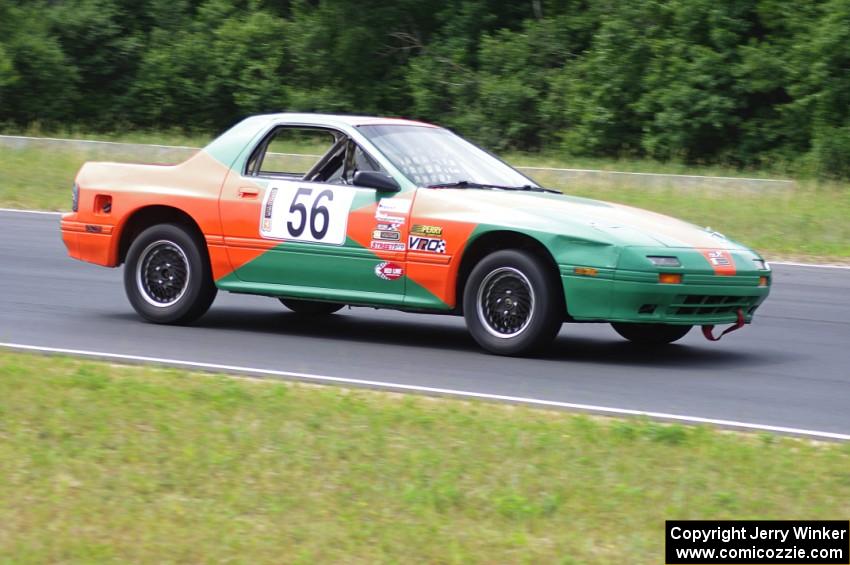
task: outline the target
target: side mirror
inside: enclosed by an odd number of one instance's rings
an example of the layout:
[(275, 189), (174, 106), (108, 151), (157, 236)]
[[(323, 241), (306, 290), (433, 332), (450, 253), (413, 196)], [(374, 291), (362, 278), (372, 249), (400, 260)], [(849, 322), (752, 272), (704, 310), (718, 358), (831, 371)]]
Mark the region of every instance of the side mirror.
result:
[(397, 181), (387, 174), (382, 172), (370, 171), (359, 171), (354, 174), (353, 184), (360, 187), (373, 188), (381, 192), (399, 192), (401, 188)]

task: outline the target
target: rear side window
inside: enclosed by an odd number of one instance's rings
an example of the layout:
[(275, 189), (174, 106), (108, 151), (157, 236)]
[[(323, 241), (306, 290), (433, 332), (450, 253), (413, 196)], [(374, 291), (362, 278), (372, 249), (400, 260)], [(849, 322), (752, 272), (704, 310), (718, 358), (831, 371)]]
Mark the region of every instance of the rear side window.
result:
[(247, 164), (246, 174), (257, 176), (288, 177), (302, 177), (315, 166), (318, 161), (337, 143), (337, 134), (331, 131), (317, 128), (282, 126), (273, 131), (257, 148)]

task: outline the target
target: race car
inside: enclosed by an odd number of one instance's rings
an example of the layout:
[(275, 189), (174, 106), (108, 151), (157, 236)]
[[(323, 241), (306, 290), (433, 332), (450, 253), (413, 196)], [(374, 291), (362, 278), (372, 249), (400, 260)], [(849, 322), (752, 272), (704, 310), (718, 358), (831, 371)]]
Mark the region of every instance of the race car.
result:
[(124, 265), (124, 286), (130, 303), (143, 319), (162, 324), (187, 324), (206, 313), (219, 290), (274, 297), (299, 315), (326, 316), (347, 305), (464, 316), (471, 337), (487, 351), (508, 356), (533, 353), (550, 344), (564, 322), (606, 322), (628, 340), (651, 347), (675, 342), (698, 324), (711, 339), (713, 325), (729, 323), (735, 329), (750, 321), (770, 291), (771, 269), (759, 254), (713, 231), (652, 212), (564, 194), (543, 187), (493, 155), (444, 128), (416, 121), (356, 116), (284, 113), (247, 117), (181, 164), (168, 166), (88, 162), (80, 169), (72, 189), (72, 212), (61, 217), (61, 235), (71, 257), (109, 267)]

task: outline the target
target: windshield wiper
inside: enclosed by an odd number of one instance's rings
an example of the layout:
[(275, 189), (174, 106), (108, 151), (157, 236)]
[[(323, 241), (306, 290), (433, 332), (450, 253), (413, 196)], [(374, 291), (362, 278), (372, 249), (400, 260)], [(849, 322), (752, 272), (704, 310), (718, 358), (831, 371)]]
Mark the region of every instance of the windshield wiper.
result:
[(464, 180), (453, 182), (432, 184), (425, 187), (430, 188), (468, 188), (489, 189), (512, 190), (547, 192), (557, 193), (557, 192), (528, 184), (520, 186), (507, 186), (489, 183), (478, 183)]
[(500, 188), (494, 185), (477, 183), (465, 180), (460, 181), (443, 183), (439, 183), (428, 185), (426, 185), (426, 188)]
[(560, 194), (560, 192), (558, 191), (537, 186), (527, 184), (517, 187), (502, 187), (508, 190), (519, 190), (539, 192), (552, 193)]

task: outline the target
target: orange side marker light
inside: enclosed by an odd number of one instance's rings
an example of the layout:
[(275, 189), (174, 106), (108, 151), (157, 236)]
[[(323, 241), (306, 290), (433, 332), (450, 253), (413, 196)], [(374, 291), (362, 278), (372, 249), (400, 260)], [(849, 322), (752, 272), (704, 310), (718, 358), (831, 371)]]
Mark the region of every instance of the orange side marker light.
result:
[(598, 270), (594, 268), (586, 267), (574, 267), (574, 273), (578, 275), (591, 276), (597, 276)]
[(659, 276), (659, 283), (666, 284), (682, 284), (682, 275), (675, 273), (660, 273)]

